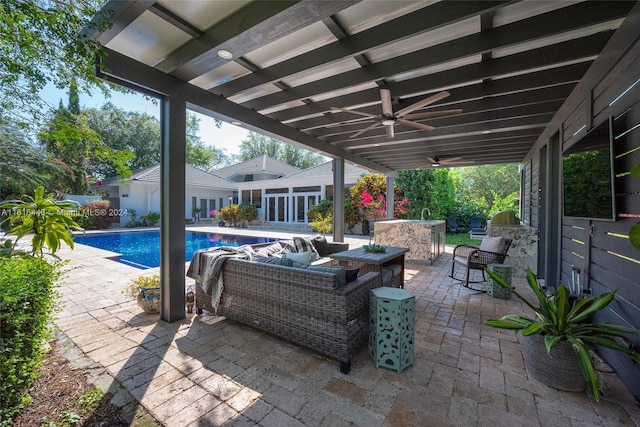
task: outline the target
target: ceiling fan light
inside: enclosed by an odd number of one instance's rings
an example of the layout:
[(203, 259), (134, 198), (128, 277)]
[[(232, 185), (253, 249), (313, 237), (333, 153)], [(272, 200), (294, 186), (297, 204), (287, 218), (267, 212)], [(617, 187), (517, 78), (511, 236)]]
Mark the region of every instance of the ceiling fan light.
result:
[(217, 51), (217, 54), (220, 58), (229, 60), (233, 58), (233, 53), (230, 51), (225, 49), (221, 49)]
[(433, 164), (432, 162), (432, 167), (439, 167), (440, 165), (440, 163), (438, 162), (434, 162)]
[(391, 126), (395, 124), (395, 120), (393, 119), (385, 119), (380, 123), (385, 126)]

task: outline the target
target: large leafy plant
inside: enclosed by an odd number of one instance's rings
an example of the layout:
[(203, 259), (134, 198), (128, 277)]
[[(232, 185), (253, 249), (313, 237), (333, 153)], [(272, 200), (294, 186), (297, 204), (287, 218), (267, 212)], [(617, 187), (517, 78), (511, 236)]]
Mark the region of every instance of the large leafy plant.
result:
[(79, 214), (76, 204), (68, 200), (57, 200), (51, 195), (44, 196), (44, 187), (38, 186), (33, 197), (26, 195), (20, 200), (8, 200), (0, 203), (0, 212), (6, 217), (0, 224), (8, 222), (10, 228), (7, 234), (17, 236), (13, 244), (13, 251), (21, 238), (27, 235), (34, 234), (31, 241), (32, 255), (42, 255), (44, 247), (48, 247), (51, 253), (55, 253), (61, 246), (62, 241), (73, 249), (74, 245), (72, 230), (82, 231), (82, 229), (75, 220)]
[(596, 372), (593, 357), (590, 351), (596, 346), (607, 347), (627, 354), (636, 362), (640, 362), (640, 354), (636, 351), (628, 334), (640, 335), (640, 330), (607, 323), (591, 323), (589, 319), (596, 312), (608, 306), (615, 296), (615, 290), (598, 296), (590, 296), (570, 302), (568, 289), (560, 284), (554, 295), (549, 298), (531, 270), (527, 268), (527, 282), (537, 298), (537, 303), (531, 302), (493, 272), (486, 269), (490, 277), (501, 286), (510, 291), (534, 311), (535, 317), (522, 315), (510, 314), (498, 319), (487, 320), (485, 324), (498, 328), (521, 331), (523, 336), (543, 335), (547, 353), (561, 340), (569, 341), (576, 352), (588, 388), (596, 400), (600, 400), (601, 382)]

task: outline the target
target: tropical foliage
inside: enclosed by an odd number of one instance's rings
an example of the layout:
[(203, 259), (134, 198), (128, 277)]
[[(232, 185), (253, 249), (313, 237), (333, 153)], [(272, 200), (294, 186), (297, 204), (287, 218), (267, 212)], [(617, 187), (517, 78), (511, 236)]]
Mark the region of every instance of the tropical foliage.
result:
[(258, 219), (258, 213), (257, 209), (254, 205), (240, 204), (242, 205), (232, 204), (219, 210), (219, 214), (222, 219), (234, 227), (244, 226), (248, 222)]
[(26, 235), (33, 234), (31, 242), (32, 250), (32, 255), (43, 255), (43, 250), (46, 246), (53, 255), (60, 247), (62, 241), (73, 249), (74, 245), (72, 231), (83, 230), (76, 221), (79, 215), (77, 205), (70, 201), (66, 200), (61, 201), (54, 199), (53, 195), (44, 195), (44, 187), (40, 186), (36, 190), (34, 196), (23, 195), (22, 199), (8, 200), (0, 203), (0, 212), (7, 213), (2, 223), (9, 223), (9, 230), (7, 234), (17, 236), (13, 245), (14, 250), (19, 240)]
[(589, 296), (570, 303), (569, 290), (561, 284), (556, 290), (553, 296), (549, 298), (531, 270), (527, 268), (527, 281), (536, 298), (535, 302), (530, 301), (493, 272), (486, 269), (490, 277), (502, 287), (509, 290), (534, 311), (535, 317), (515, 314), (510, 314), (498, 319), (486, 320), (486, 324), (497, 328), (521, 331), (524, 337), (537, 334), (544, 336), (545, 345), (548, 353), (561, 339), (571, 343), (578, 356), (579, 362), (588, 387), (595, 399), (599, 401), (601, 390), (601, 382), (596, 372), (591, 352), (598, 345), (622, 352), (628, 355), (636, 362), (640, 362), (640, 354), (634, 349), (633, 342), (627, 335), (632, 334), (640, 335), (640, 330), (607, 323), (591, 323), (590, 319), (596, 312), (605, 308), (613, 301), (616, 291), (611, 291), (598, 296)]

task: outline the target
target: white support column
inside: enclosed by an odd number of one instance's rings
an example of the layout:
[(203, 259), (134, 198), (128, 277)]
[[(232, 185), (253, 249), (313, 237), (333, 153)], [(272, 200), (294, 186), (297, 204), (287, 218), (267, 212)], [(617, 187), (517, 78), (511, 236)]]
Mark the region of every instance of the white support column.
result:
[(344, 193), (345, 169), (344, 159), (340, 158), (341, 159), (334, 159), (332, 164), (333, 174), (333, 242), (344, 242), (345, 225), (344, 222), (344, 203), (345, 197)]
[(387, 203), (386, 215), (387, 219), (393, 219), (394, 215), (394, 178), (391, 176), (386, 176), (387, 188), (385, 199), (386, 199)]
[(161, 102), (161, 210), (160, 229), (161, 233), (160, 246), (161, 305), (160, 318), (168, 322), (174, 322), (185, 318), (185, 222), (184, 218), (185, 202), (185, 154), (186, 132), (186, 102), (182, 99), (165, 97)]

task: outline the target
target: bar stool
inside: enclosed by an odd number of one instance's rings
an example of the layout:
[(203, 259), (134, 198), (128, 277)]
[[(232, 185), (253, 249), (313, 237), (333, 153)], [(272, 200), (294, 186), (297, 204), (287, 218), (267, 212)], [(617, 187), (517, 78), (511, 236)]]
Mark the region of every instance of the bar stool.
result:
[(387, 287), (382, 287), (371, 290), (370, 298), (370, 319), (369, 352), (377, 367), (383, 367), (394, 369), (399, 373), (407, 367), (412, 365), (414, 360), (414, 336), (415, 298), (412, 294), (403, 289)]

